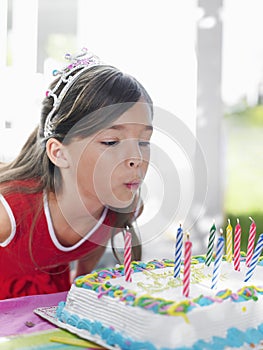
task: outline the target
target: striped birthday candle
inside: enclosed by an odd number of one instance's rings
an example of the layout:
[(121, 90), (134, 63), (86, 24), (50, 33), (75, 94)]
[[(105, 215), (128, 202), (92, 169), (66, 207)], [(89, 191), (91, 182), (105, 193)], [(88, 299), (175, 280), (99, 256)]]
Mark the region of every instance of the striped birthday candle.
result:
[(228, 224), (226, 230), (226, 261), (228, 262), (232, 262), (232, 227), (230, 223), (230, 219), (228, 219)]
[(238, 271), (240, 271), (240, 254), (241, 236), (241, 225), (240, 227), (239, 219), (237, 219), (237, 225), (235, 226), (234, 243), (234, 269)]
[(246, 266), (249, 267), (250, 265), (253, 253), (255, 241), (256, 231), (256, 225), (254, 221), (251, 217), (248, 218), (252, 221), (250, 227), (249, 231), (249, 235), (247, 251), (246, 262)]
[(132, 282), (131, 271), (131, 233), (127, 230), (125, 231), (124, 244), (124, 265), (125, 281), (130, 282)]
[(211, 288), (214, 289), (216, 289), (220, 274), (221, 268), (222, 259), (224, 248), (224, 244), (223, 231), (224, 230), (220, 229), (221, 236), (219, 238), (217, 244), (215, 262), (214, 260), (214, 265), (212, 279), (212, 284)]
[(246, 274), (245, 279), (244, 281), (246, 282), (251, 278), (253, 274), (259, 259), (261, 253), (263, 248), (263, 234), (260, 234), (254, 251), (253, 254), (249, 268)]
[(180, 225), (177, 231), (176, 243), (175, 252), (174, 272), (174, 278), (176, 278), (179, 276), (180, 276), (181, 263), (182, 257), (183, 236), (183, 230), (180, 223)]
[(190, 285), (191, 262), (191, 258), (192, 242), (190, 242), (189, 238), (189, 234), (187, 234), (187, 241), (185, 242), (184, 261), (184, 267), (183, 286), (183, 294), (185, 297), (189, 297)]
[(215, 224), (214, 222), (210, 230), (208, 245), (206, 257), (205, 263), (208, 267), (210, 265), (212, 260), (213, 254), (214, 244), (216, 228)]

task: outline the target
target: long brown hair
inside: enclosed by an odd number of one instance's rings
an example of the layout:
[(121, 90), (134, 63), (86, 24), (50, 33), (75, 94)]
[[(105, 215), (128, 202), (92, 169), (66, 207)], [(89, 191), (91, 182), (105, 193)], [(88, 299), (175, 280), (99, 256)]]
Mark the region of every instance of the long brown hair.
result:
[[(83, 71), (74, 82), (67, 92), (62, 102), (53, 117), (53, 133), (50, 137), (56, 138), (60, 141), (69, 143), (73, 137), (77, 137), (84, 138), (106, 127), (128, 109), (142, 98), (149, 105), (152, 112), (152, 100), (143, 86), (133, 77), (122, 72), (113, 66), (103, 65), (99, 65)], [(11, 163), (0, 166), (0, 182), (2, 191), (7, 192), (12, 191), (11, 181), (16, 180), (37, 180), (33, 187), (19, 187), (20, 191), (31, 192), (38, 192), (45, 189), (48, 192), (55, 192), (55, 185), (57, 190), (61, 185), (61, 180), (60, 171), (55, 171), (55, 166), (48, 157), (45, 148), (45, 144), (48, 138), (44, 138), (44, 133), (45, 121), (53, 106), (53, 99), (47, 96), (43, 101), (41, 116), (39, 125), (31, 134), (17, 157)], [(123, 213), (116, 212), (117, 220), (113, 229), (113, 234), (117, 232), (118, 230), (128, 226), (132, 232), (133, 258), (137, 260), (141, 258), (141, 247), (139, 239), (133, 227), (134, 214), (135, 208), (138, 198), (136, 198), (130, 207)], [(104, 107), (112, 106), (111, 113), (106, 113), (102, 112)], [(50, 89), (53, 89), (59, 78), (51, 84)], [(63, 87), (63, 83), (57, 92), (59, 94)]]

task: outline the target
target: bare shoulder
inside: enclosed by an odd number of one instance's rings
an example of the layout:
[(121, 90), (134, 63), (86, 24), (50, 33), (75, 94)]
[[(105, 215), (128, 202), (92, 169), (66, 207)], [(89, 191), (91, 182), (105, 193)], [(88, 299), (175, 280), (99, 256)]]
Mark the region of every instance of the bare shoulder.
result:
[(1, 201), (0, 202), (0, 243), (4, 242), (10, 235), (11, 233), (12, 228), (9, 216), (7, 212), (5, 207)]

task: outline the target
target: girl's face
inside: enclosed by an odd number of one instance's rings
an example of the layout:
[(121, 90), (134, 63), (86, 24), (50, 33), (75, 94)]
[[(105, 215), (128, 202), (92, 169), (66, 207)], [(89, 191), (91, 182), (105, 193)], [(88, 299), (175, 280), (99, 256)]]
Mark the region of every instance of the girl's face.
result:
[(152, 132), (152, 123), (150, 110), (148, 105), (141, 102), (137, 102), (116, 120), (106, 128), (85, 139), (73, 142), (67, 146), (70, 161), (68, 170), (73, 184), (77, 186), (77, 189), (82, 200), (92, 200), (95, 206), (100, 205), (105, 205), (117, 208), (125, 208), (133, 201), (134, 197), (144, 178), (148, 167), (150, 152), (150, 139)]

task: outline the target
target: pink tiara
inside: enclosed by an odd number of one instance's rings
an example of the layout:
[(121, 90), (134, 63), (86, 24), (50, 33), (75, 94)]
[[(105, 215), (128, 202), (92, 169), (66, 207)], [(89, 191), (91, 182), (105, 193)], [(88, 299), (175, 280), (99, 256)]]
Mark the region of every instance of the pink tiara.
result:
[[(47, 116), (45, 123), (44, 130), (44, 137), (46, 138), (52, 135), (54, 131), (52, 123), (54, 113), (58, 110), (61, 103), (67, 92), (82, 72), (94, 66), (102, 64), (101, 60), (96, 56), (90, 52), (89, 52), (87, 48), (83, 48), (80, 54), (75, 55), (67, 54), (65, 55), (65, 59), (69, 60), (70, 64), (65, 67), (60, 71), (59, 70), (55, 70), (52, 72), (54, 76), (60, 75), (61, 76), (54, 88), (46, 91), (46, 97), (53, 97), (53, 107)], [(58, 94), (56, 93), (59, 88), (61, 84), (65, 84), (60, 93)], [(72, 75), (74, 71), (78, 71), (78, 72)]]

